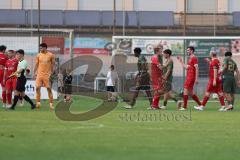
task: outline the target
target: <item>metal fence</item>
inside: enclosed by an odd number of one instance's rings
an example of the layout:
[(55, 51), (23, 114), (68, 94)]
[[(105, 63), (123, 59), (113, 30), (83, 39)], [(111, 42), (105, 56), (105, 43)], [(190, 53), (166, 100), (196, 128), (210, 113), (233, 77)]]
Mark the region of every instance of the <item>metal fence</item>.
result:
[[(173, 50), (174, 69), (173, 74), (174, 78), (173, 83), (173, 89), (178, 92), (182, 90), (186, 72), (183, 69), (175, 56), (182, 56), (187, 61), (186, 51), (186, 46), (193, 45), (196, 47), (196, 55), (199, 60), (199, 80), (200, 82), (195, 89), (198, 94), (203, 94), (208, 80), (208, 64), (203, 60), (207, 57), (210, 50), (214, 50), (218, 52), (218, 56), (222, 62), (225, 51), (229, 50), (234, 53), (233, 59), (240, 65), (240, 37), (214, 37), (205, 38), (203, 37), (131, 37), (114, 37), (110, 41), (116, 48), (109, 49), (109, 54), (96, 54), (92, 53), (91, 56), (94, 57), (102, 62), (101, 68), (97, 74), (94, 71), (94, 74), (90, 72), (86, 76), (86, 72), (89, 67), (88, 64), (91, 64), (94, 69), (94, 63), (89, 59), (83, 59), (82, 57), (90, 55), (78, 54), (70, 54), (75, 52), (73, 37), (72, 33), (67, 31), (50, 31), (41, 31), (41, 42), (46, 42), (49, 46), (49, 50), (55, 54), (57, 62), (55, 76), (53, 76), (53, 80), (55, 83), (55, 88), (57, 80), (56, 76), (59, 71), (63, 71), (66, 69), (72, 69), (73, 82), (73, 86), (83, 86), (92, 88), (96, 88), (94, 81), (86, 82), (86, 77), (101, 78), (105, 78), (111, 64), (114, 64), (120, 78), (119, 84), (118, 88), (120, 92), (130, 92), (134, 86), (134, 75), (137, 70), (137, 66), (136, 64), (137, 60), (132, 53), (134, 47), (145, 47), (142, 52), (148, 52), (147, 49), (151, 49), (151, 47), (141, 40), (147, 40), (152, 45), (156, 45), (153, 43), (166, 43), (166, 46)], [(28, 62), (30, 70), (33, 71), (36, 55), (38, 51), (38, 32), (35, 30), (24, 31), (18, 30), (5, 30), (1, 35), (0, 40), (0, 44), (3, 44), (7, 45), (8, 49), (25, 49), (26, 53), (26, 58)], [(123, 40), (131, 40), (131, 45), (123, 49), (119, 49), (120, 43)], [(100, 90), (105, 90), (105, 84), (103, 79), (102, 81), (98, 83)], [(150, 66), (150, 59), (153, 54), (146, 54), (147, 60)], [(75, 35), (75, 38), (79, 38), (79, 35)], [(29, 77), (32, 78), (32, 71)], [(71, 61), (71, 59), (75, 59), (77, 61)], [(78, 66), (73, 69), (73, 65)]]

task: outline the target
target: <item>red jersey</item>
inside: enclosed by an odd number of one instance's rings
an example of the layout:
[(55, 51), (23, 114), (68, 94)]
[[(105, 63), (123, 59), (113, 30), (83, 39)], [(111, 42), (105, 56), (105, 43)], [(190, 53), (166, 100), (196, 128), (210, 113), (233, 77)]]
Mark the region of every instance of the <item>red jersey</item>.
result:
[(210, 61), (209, 68), (209, 80), (213, 81), (214, 77), (214, 69), (217, 69), (217, 79), (215, 80), (219, 81), (220, 79), (220, 74), (218, 74), (220, 67), (220, 61), (218, 59), (214, 59)]
[(198, 64), (198, 60), (197, 57), (193, 56), (194, 57), (190, 57), (190, 59), (188, 61), (187, 76), (187, 80), (188, 78), (191, 79), (195, 79), (196, 75), (196, 70), (195, 65)]
[(6, 55), (0, 52), (0, 71), (2, 71), (3, 73), (5, 66), (6, 62), (8, 58)]
[(6, 61), (6, 65), (5, 66), (7, 70), (6, 69), (7, 73), (6, 71), (6, 77), (8, 77), (13, 73), (17, 71), (18, 63), (19, 63), (17, 59), (13, 58), (14, 59), (9, 59)]
[(154, 55), (153, 57), (152, 55), (151, 62), (151, 73), (152, 85), (154, 89), (160, 89), (162, 84), (161, 79), (162, 81), (162, 70), (157, 66), (160, 64), (158, 55)]
[(151, 62), (151, 73), (152, 77), (156, 77), (160, 78), (162, 75), (162, 71), (158, 66), (160, 63), (158, 59), (158, 55), (154, 55), (153, 57), (152, 55)]

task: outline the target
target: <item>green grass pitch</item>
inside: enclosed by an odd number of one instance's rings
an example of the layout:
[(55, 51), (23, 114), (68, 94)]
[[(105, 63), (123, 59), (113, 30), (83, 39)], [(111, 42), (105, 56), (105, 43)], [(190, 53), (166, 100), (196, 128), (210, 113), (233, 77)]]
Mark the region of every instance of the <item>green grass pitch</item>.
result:
[[(145, 100), (139, 100), (134, 110), (126, 110), (122, 107), (125, 103), (120, 103), (118, 107), (113, 111), (99, 118), (84, 122), (67, 122), (59, 120), (54, 113), (49, 111), (46, 101), (40, 110), (31, 111), (26, 103), (23, 108), (19, 107), (14, 111), (6, 111), (0, 108), (0, 160), (57, 160), (61, 159), (72, 160), (107, 160), (105, 159), (118, 160), (122, 159), (139, 160), (165, 159), (174, 160), (191, 160), (214, 159), (218, 160), (233, 159), (240, 160), (240, 126), (239, 105), (234, 111), (222, 113), (218, 112), (219, 103), (208, 103), (207, 109), (201, 112), (197, 111), (187, 112), (177, 112), (175, 103), (169, 103), (169, 107), (167, 111), (147, 111), (148, 102)], [(102, 101), (85, 97), (77, 98), (75, 96), (73, 105), (71, 109), (74, 112), (84, 112), (97, 106)], [(182, 120), (161, 118), (163, 119), (145, 119), (144, 115), (153, 115), (171, 115), (173, 116), (182, 115), (186, 117)], [(139, 114), (143, 115), (140, 119), (135, 116)], [(189, 107), (195, 104), (190, 102)], [(235, 104), (239, 104), (239, 99)], [(132, 119), (128, 118), (133, 115)]]

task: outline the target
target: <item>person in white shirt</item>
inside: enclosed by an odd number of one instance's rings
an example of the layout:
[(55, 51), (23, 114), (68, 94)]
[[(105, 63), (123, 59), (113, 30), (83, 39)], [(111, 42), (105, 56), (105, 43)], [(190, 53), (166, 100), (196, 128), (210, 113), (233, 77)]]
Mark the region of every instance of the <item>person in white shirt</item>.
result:
[(27, 62), (24, 58), (24, 50), (20, 49), (21, 50), (16, 51), (16, 59), (19, 61), (17, 71), (10, 75), (9, 78), (12, 77), (16, 76), (17, 78), (16, 87), (13, 103), (10, 109), (13, 110), (15, 110), (15, 107), (20, 97), (24, 97), (22, 98), (27, 101), (31, 106), (31, 109), (35, 109), (36, 107), (36, 106), (33, 102), (25, 93), (25, 87), (27, 79), (26, 78), (26, 71), (28, 66)]
[(116, 91), (115, 93), (115, 88), (117, 80), (118, 80), (118, 76), (116, 72), (114, 70), (114, 65), (112, 65), (111, 64), (110, 69), (107, 74), (106, 84), (106, 88), (108, 93), (108, 101), (115, 101), (117, 96)]

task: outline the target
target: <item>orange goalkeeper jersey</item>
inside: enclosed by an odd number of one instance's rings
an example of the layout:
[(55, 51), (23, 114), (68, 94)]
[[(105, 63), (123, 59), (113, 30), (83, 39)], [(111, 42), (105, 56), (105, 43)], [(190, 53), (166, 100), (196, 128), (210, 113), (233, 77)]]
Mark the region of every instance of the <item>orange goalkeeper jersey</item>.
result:
[(47, 52), (45, 53), (39, 53), (36, 58), (36, 63), (38, 67), (37, 72), (37, 76), (40, 77), (50, 77), (52, 73), (52, 65), (56, 64), (55, 63), (55, 57), (51, 52)]

